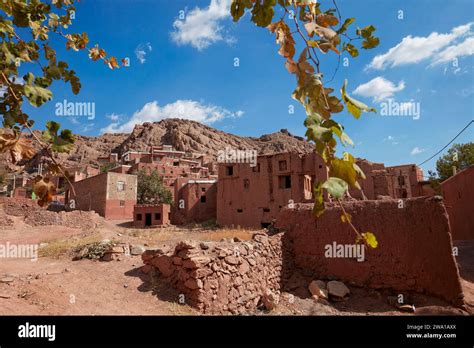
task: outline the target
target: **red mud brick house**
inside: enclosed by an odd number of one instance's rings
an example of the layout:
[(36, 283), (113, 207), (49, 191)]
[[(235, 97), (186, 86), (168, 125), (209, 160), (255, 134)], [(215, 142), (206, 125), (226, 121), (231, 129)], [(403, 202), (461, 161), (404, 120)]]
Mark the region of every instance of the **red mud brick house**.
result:
[(422, 194), (421, 186), (418, 183), (423, 181), (423, 170), (414, 164), (408, 164), (406, 165), (402, 165), (387, 167), (388, 173), (393, 174), (395, 179), (393, 183), (395, 195), (392, 197), (399, 198), (408, 198), (412, 197), (421, 196)]
[(279, 154), (258, 156), (257, 165), (253, 167), (248, 163), (219, 163), (219, 174), (217, 194), (217, 221), (220, 226), (238, 226), (254, 228), (266, 227), (275, 219), (281, 208), (292, 203), (303, 202), (310, 202), (312, 198), (312, 186), (315, 181), (323, 181), (327, 179), (327, 171), (322, 159), (316, 154), (281, 153)]
[[(373, 163), (363, 159), (358, 159), (357, 162), (358, 165), (366, 175), (366, 179), (358, 181), (366, 198), (370, 200), (374, 200), (381, 196), (388, 196), (394, 198), (408, 198), (427, 195), (432, 197), (433, 193), (423, 179), (423, 173), (421, 168), (413, 164), (387, 167), (382, 163)], [(360, 190), (351, 189), (350, 193), (353, 198), (360, 199), (364, 199)]]
[(135, 205), (134, 210), (133, 216), (134, 220), (134, 226), (140, 228), (155, 226), (168, 226), (170, 223), (170, 205), (166, 204), (161, 204), (157, 205)]
[(444, 203), (449, 216), (449, 220), (454, 241), (455, 240), (463, 240), (474, 239), (474, 166), (470, 166), (451, 177), (441, 183), (442, 194), (444, 198)]
[(116, 153), (110, 153), (109, 156), (101, 156), (97, 158), (97, 161), (101, 167), (106, 166), (107, 166), (114, 163), (118, 163), (118, 154)]
[(174, 196), (175, 197), (174, 201), (175, 203), (172, 209), (171, 222), (176, 225), (203, 222), (216, 219), (217, 201), (217, 179), (199, 179), (177, 178), (174, 187), (175, 191)]
[(169, 145), (151, 146), (149, 152), (127, 152), (122, 157), (122, 163), (130, 166), (128, 173), (135, 174), (141, 170), (145, 170), (149, 172), (156, 170), (163, 179), (164, 184), (174, 195), (174, 184), (176, 179), (180, 177), (199, 178), (208, 176), (210, 171), (209, 167), (203, 166), (202, 162), (206, 157), (196, 158), (190, 158), (186, 157), (186, 153), (182, 151), (176, 151)]
[(73, 183), (75, 194), (69, 187), (66, 192), (66, 202), (75, 201), (75, 209), (86, 211), (94, 211), (105, 218), (111, 220), (124, 220), (133, 218), (134, 205), (136, 204), (137, 190), (137, 177), (133, 175), (111, 172), (98, 175)]
[[(99, 169), (88, 165), (81, 167), (72, 167), (66, 168), (66, 172), (70, 181), (73, 182), (77, 182), (96, 175), (100, 174)], [(56, 187), (58, 192), (64, 192), (67, 185), (67, 181), (64, 175), (57, 175), (48, 173), (43, 175), (50, 180)]]

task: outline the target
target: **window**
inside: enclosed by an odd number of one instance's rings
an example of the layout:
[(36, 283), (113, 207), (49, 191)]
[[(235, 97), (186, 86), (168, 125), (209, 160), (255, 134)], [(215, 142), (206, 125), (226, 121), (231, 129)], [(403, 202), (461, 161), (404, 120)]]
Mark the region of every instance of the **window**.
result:
[(201, 188), (201, 192), (206, 192), (206, 188), (202, 187), (204, 188)]
[(201, 204), (202, 203), (206, 203), (206, 196), (201, 196), (200, 199)]
[(243, 182), (244, 189), (249, 189), (250, 183), (249, 179), (244, 179)]
[(177, 167), (178, 165), (179, 167), (179, 161), (175, 161), (174, 163), (173, 161), (173, 166)]
[(125, 207), (125, 201), (124, 200), (120, 200), (120, 207)]
[(268, 208), (263, 208), (263, 211), (266, 212), (270, 212), (270, 209)]
[(280, 171), (284, 171), (287, 170), (287, 164), (286, 160), (282, 160), (284, 161), (279, 161), (279, 169)]
[(257, 165), (253, 167), (252, 166), (252, 171), (255, 172), (260, 172), (260, 163), (257, 163)]
[(119, 191), (120, 192), (125, 190), (125, 182), (121, 181), (118, 181), (117, 184), (117, 191)]
[(233, 166), (226, 166), (226, 175), (228, 176), (232, 176), (233, 174)]
[(237, 213), (242, 213), (243, 211), (243, 209), (237, 209)]
[(161, 214), (159, 213), (155, 213), (155, 220), (161, 220)]
[(136, 220), (139, 221), (143, 220), (142, 219), (142, 214), (137, 214), (136, 216)]
[(287, 189), (291, 188), (291, 176), (289, 175), (285, 176), (280, 176), (279, 179), (279, 188), (282, 189)]
[(404, 176), (399, 176), (398, 178), (398, 182), (400, 186), (406, 185), (405, 184), (405, 180)]

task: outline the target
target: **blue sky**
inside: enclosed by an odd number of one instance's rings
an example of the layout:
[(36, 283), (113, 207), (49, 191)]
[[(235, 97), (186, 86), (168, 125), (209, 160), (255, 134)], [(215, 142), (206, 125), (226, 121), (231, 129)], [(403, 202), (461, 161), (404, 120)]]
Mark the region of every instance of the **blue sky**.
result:
[[(69, 87), (58, 81), (53, 87), (54, 99), (39, 109), (28, 108), (29, 115), (38, 120), (36, 127), (42, 128), (47, 120), (54, 120), (77, 133), (85, 135), (98, 135), (106, 131), (130, 131), (136, 122), (155, 121), (168, 117), (186, 117), (200, 121), (221, 130), (244, 136), (258, 136), (285, 128), (295, 135), (304, 135), (304, 110), (291, 96), (296, 79), (285, 70), (283, 58), (277, 54), (278, 47), (272, 33), (249, 22), (249, 14), (234, 24), (227, 12), (229, 0), (83, 0), (77, 4), (76, 20), (71, 28), (73, 32), (88, 32), (91, 44), (99, 43), (109, 54), (119, 57), (129, 57), (132, 66), (112, 71), (100, 62), (91, 62), (86, 52), (65, 51), (63, 40), (53, 39), (54, 46), (58, 48), (59, 59), (67, 60), (80, 77), (83, 86), (80, 94), (74, 97)], [(357, 17), (354, 27), (373, 24), (382, 42), (375, 50), (362, 50), (358, 58), (349, 60), (349, 66), (341, 66), (335, 78), (329, 85), (338, 92), (345, 78), (349, 81), (348, 90), (352, 96), (379, 109), (389, 100), (403, 107), (420, 106), (420, 116), (383, 116), (379, 114), (364, 114), (357, 122), (345, 111), (335, 116), (346, 128), (355, 145), (350, 151), (357, 156), (388, 164), (419, 163), (439, 150), (474, 117), (474, 2), (469, 0), (386, 0), (338, 0), (338, 6), (343, 17)], [(64, 101), (95, 103), (95, 118), (55, 116), (55, 104)], [(336, 55), (330, 53), (322, 57), (322, 69), (328, 79), (332, 74), (337, 61)], [(465, 142), (474, 140), (474, 125), (456, 140)], [(426, 170), (433, 168), (435, 164), (434, 159), (422, 167)], [(294, 114), (289, 113), (290, 105), (294, 106)], [(179, 19), (180, 11), (184, 11), (184, 19)], [(239, 67), (233, 66), (238, 57)]]

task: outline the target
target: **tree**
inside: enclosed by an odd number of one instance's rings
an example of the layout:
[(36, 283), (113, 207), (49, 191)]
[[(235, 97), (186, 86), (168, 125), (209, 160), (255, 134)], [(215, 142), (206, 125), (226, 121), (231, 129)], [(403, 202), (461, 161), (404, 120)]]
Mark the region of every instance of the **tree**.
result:
[[(335, 89), (325, 86), (332, 81), (339, 68), (342, 53), (345, 53), (355, 59), (359, 54), (359, 49), (353, 44), (357, 41), (361, 42), (360, 47), (364, 50), (376, 47), (379, 43), (379, 39), (373, 35), (375, 27), (371, 25), (357, 28), (352, 36), (348, 32), (350, 26), (355, 22), (356, 18), (347, 18), (343, 21), (336, 0), (233, 0), (231, 4), (231, 14), (235, 22), (239, 21), (247, 10), (251, 12), (250, 20), (260, 27), (264, 27), (276, 35), (276, 41), (280, 46), (278, 53), (285, 58), (285, 65), (288, 72), (296, 76), (297, 85), (292, 95), (305, 109), (307, 117), (304, 123), (307, 129), (307, 139), (315, 144), (315, 151), (324, 159), (329, 175), (328, 181), (314, 183), (314, 213), (317, 218), (324, 212), (323, 189), (339, 203), (343, 213), (341, 220), (349, 224), (357, 236), (357, 241), (362, 241), (367, 245), (374, 248), (378, 246), (375, 236), (369, 232), (360, 233), (352, 223), (350, 215), (345, 211), (341, 201), (348, 191), (349, 187), (361, 189), (357, 180), (366, 178), (363, 172), (357, 165), (354, 157), (346, 151), (342, 159), (336, 156), (337, 139), (345, 146), (349, 145), (354, 146), (353, 142), (344, 131), (344, 126), (332, 118), (333, 114), (342, 112), (345, 104), (348, 112), (358, 120), (363, 112), (376, 112), (376, 110), (354, 99), (346, 93), (347, 79), (342, 85), (340, 98), (333, 94)], [(323, 56), (327, 57), (333, 53), (337, 55), (337, 67), (330, 79), (325, 80), (322, 70)], [(299, 56), (296, 56), (298, 45), (293, 34), (297, 35), (301, 49)], [(276, 11), (283, 13), (278, 20), (273, 21)], [(323, 4), (327, 8), (323, 11)]]
[(436, 173), (430, 171), (430, 176), (436, 176), (441, 182), (447, 179), (453, 175), (453, 166), (458, 171), (462, 170), (470, 166), (474, 165), (474, 143), (472, 142), (462, 144), (455, 144), (448, 150), (446, 154), (438, 159), (436, 163)]
[(143, 169), (138, 172), (137, 179), (138, 183), (137, 194), (137, 200), (139, 204), (157, 204), (161, 203), (168, 204), (172, 204), (173, 202), (172, 194), (163, 184), (163, 180), (156, 170), (154, 170), (149, 173)]
[(115, 162), (111, 162), (113, 163), (108, 163), (100, 167), (100, 172), (103, 173), (107, 173), (112, 169), (117, 166), (117, 163)]
[[(87, 49), (89, 58), (94, 61), (102, 60), (110, 69), (117, 69), (119, 65), (115, 57), (107, 57), (106, 51), (97, 45), (88, 48), (89, 39), (87, 33), (68, 33), (69, 28), (75, 16), (74, 0), (2, 0), (0, 4), (0, 85), (0, 112), (4, 129), (0, 129), (0, 152), (9, 152), (13, 164), (31, 158), (35, 153), (30, 141), (23, 136), (23, 130), (29, 131), (42, 150), (52, 161), (49, 171), (56, 174), (61, 173), (68, 180), (63, 168), (52, 155), (57, 152), (68, 152), (73, 148), (74, 140), (72, 132), (67, 129), (60, 130), (60, 124), (51, 120), (46, 125), (46, 129), (40, 137), (32, 131), (34, 122), (23, 110), (23, 104), (25, 100), (34, 107), (39, 107), (53, 98), (50, 88), (53, 82), (61, 80), (70, 85), (73, 93), (78, 94), (81, 88), (80, 79), (67, 63), (58, 59), (56, 51), (51, 45), (50, 37), (55, 36), (65, 41), (66, 49), (78, 51)], [(35, 188), (45, 196), (38, 202), (49, 203), (51, 195), (52, 185), (44, 186), (42, 178), (38, 178)], [(20, 77), (19, 67), (27, 73)]]

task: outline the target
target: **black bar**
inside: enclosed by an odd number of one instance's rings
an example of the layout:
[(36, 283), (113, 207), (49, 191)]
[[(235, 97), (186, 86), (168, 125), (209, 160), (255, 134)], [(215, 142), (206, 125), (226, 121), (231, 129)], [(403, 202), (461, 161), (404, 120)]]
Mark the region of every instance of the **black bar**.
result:
[[(301, 345), (330, 345), (339, 344), (353, 346), (359, 344), (382, 345), (400, 345), (433, 346), (440, 345), (473, 347), (474, 339), (473, 320), (472, 316), (454, 316), (450, 317), (430, 316), (395, 316), (391, 317), (363, 316), (340, 317), (258, 316), (221, 317), (215, 316), (190, 317), (186, 316), (167, 317), (81, 316), (37, 316), (35, 317), (0, 317), (0, 348), (6, 348), (19, 345), (23, 346), (40, 344), (50, 346), (69, 344), (87, 345), (109, 345), (126, 344), (132, 347), (147, 343), (162, 346), (175, 346), (179, 344), (188, 346), (233, 344), (244, 345), (248, 344), (267, 345), (281, 344), (290, 346)], [(19, 326), (27, 323), (38, 325), (55, 325), (55, 340), (51, 342), (46, 338), (18, 338)], [(408, 338), (407, 334), (455, 334), (456, 338)], [(407, 329), (408, 325), (412, 325), (412, 329)]]

